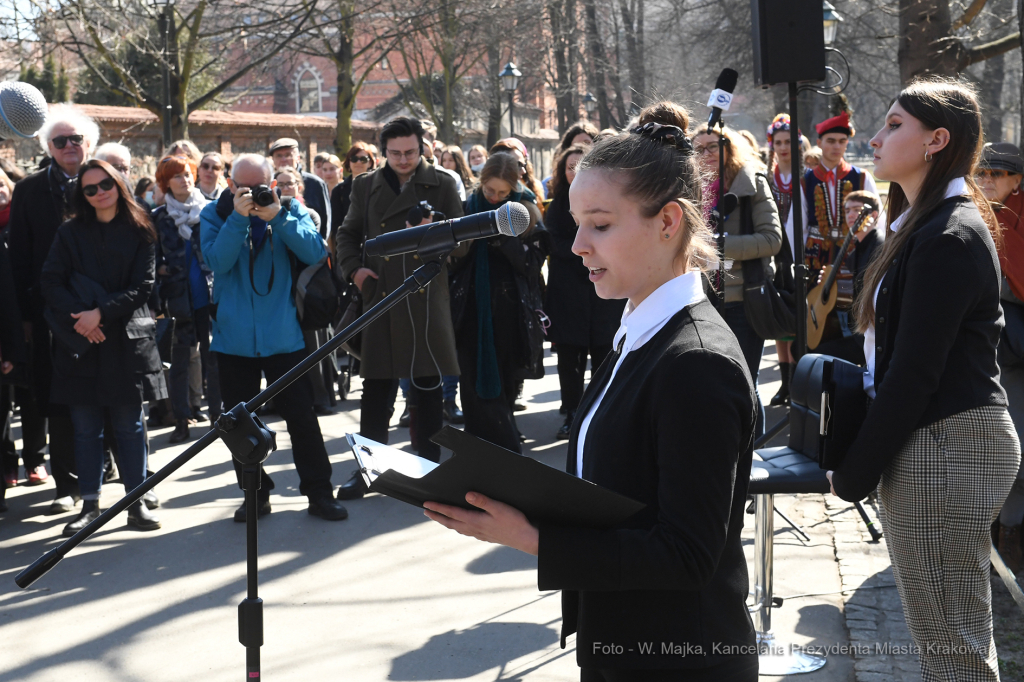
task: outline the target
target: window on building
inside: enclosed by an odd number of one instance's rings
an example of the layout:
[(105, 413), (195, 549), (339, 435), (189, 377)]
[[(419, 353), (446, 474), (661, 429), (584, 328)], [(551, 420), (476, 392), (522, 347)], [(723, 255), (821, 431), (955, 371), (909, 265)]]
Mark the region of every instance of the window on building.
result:
[(298, 82), (298, 113), (321, 112), (320, 84), (319, 80), (312, 71), (307, 70), (300, 75)]

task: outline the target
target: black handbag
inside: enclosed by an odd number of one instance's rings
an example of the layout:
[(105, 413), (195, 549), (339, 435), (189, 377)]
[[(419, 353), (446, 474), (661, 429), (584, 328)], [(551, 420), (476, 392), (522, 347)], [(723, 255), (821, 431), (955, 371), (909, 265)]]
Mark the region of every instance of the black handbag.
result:
[(819, 468), (826, 470), (835, 470), (840, 467), (850, 446), (856, 438), (865, 419), (869, 401), (863, 387), (864, 368), (844, 360), (828, 356), (820, 356), (823, 360), (820, 390), (821, 400), (819, 434)]
[[(743, 301), (746, 317), (754, 331), (763, 339), (772, 340), (794, 336), (796, 332), (796, 302), (794, 292), (777, 287), (775, 281), (767, 279), (761, 257), (741, 262), (744, 281)], [(751, 197), (747, 196), (740, 199), (741, 234), (754, 234)], [(778, 273), (784, 273), (786, 268), (785, 258), (775, 256), (777, 279), (781, 285), (786, 281), (785, 275), (779, 278)], [(788, 255), (788, 249), (784, 238), (780, 254), (785, 249)]]

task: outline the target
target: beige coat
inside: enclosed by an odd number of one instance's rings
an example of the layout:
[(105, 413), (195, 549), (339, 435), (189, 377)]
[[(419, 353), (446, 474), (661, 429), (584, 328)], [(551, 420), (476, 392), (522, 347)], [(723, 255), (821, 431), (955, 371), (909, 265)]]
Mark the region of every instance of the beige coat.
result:
[(735, 210), (726, 225), (724, 256), (726, 262), (733, 261), (732, 266), (726, 273), (725, 303), (743, 301), (743, 274), (740, 261), (756, 258), (762, 258), (766, 278), (771, 279), (774, 275), (771, 258), (780, 252), (782, 241), (782, 229), (776, 205), (765, 175), (756, 175), (757, 169), (752, 166), (744, 166), (737, 174), (728, 190), (738, 197), (750, 196), (754, 233), (749, 235), (740, 234), (740, 209)]
[[(411, 376), (426, 377), (460, 374), (451, 319), (448, 285), (448, 270), (445, 266), (426, 289), (413, 294), (362, 332), (361, 376), (370, 379), (406, 378)], [(397, 196), (382, 175), (383, 169), (354, 178), (351, 196), (351, 206), (336, 235), (336, 261), (347, 281), (362, 265), (362, 247), (364, 240), (405, 228), (407, 211), (424, 199), (448, 218), (462, 217), (463, 209), (454, 180), (421, 159), (420, 164)], [(389, 257), (367, 257), (365, 266), (374, 271), (379, 278), (368, 277), (362, 286), (364, 310), (381, 301), (386, 294), (394, 291), (422, 263), (414, 253)], [(463, 245), (459, 251), (465, 251), (469, 246)]]

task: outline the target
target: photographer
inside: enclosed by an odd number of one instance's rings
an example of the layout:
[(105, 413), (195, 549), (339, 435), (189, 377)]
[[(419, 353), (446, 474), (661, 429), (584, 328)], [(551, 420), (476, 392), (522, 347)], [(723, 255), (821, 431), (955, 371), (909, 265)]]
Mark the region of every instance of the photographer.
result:
[[(200, 217), (202, 254), (215, 275), (213, 301), (216, 311), (212, 325), (213, 337), (211, 348), (217, 355), (222, 396), (227, 410), (259, 393), (262, 373), (272, 383), (304, 359), (304, 342), (292, 293), (290, 251), (301, 263), (313, 264), (325, 255), (325, 247), (306, 209), (296, 200), (284, 211), (273, 187), (271, 163), (261, 155), (243, 154), (235, 158), (228, 190), (204, 208)], [(309, 498), (309, 513), (331, 521), (347, 518), (347, 510), (332, 498), (331, 467), (313, 407), (312, 389), (308, 377), (302, 377), (285, 389), (274, 403), (286, 422), (302, 494)], [(259, 516), (271, 513), (269, 495), (275, 484), (261, 468), (261, 484), (257, 498)], [(235, 512), (235, 522), (245, 522), (245, 503)], [(241, 465), (234, 463), (241, 487)]]
[[(426, 288), (414, 294), (363, 330), (361, 373), (364, 380), (361, 403), (360, 434), (387, 444), (394, 380), (410, 377), (418, 413), (418, 455), (438, 462), (441, 449), (428, 439), (442, 427), (442, 375), (459, 375), (449, 300), (447, 266)], [(410, 226), (405, 222), (409, 210), (424, 200), (451, 220), (464, 215), (454, 180), (422, 158), (423, 130), (419, 122), (402, 116), (387, 123), (381, 133), (381, 147), (387, 162), (378, 170), (358, 176), (353, 182), (350, 208), (336, 236), (337, 262), (344, 277), (355, 283), (362, 291), (364, 308), (369, 308), (398, 287), (422, 263), (414, 253), (387, 258), (363, 256), (363, 241)], [(340, 500), (361, 497), (366, 492), (358, 471), (338, 492)], [(468, 247), (461, 247), (455, 255), (465, 254)]]
[(330, 192), (326, 183), (316, 175), (304, 171), (302, 165), (302, 156), (299, 150), (297, 140), (290, 138), (280, 138), (271, 144), (269, 150), (275, 170), (285, 168), (293, 168), (299, 170), (304, 188), (302, 193), (305, 205), (310, 210), (316, 211), (321, 220), (319, 231), (322, 237), (326, 240), (331, 223), (331, 215)]

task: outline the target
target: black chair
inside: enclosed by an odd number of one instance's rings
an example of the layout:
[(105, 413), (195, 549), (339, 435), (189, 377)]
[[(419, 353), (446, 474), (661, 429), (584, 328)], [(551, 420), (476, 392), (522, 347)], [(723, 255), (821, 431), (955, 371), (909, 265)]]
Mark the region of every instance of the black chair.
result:
[(782, 606), (782, 600), (773, 597), (774, 494), (829, 493), (830, 488), (825, 472), (818, 466), (818, 452), (822, 371), (822, 365), (830, 356), (807, 354), (802, 357), (796, 366), (790, 386), (789, 441), (787, 446), (755, 450), (750, 478), (749, 493), (755, 496), (755, 572), (754, 603), (751, 607), (759, 646), (759, 675), (781, 675), (811, 672), (825, 666), (826, 658), (794, 651), (788, 646), (775, 641), (771, 628), (771, 608)]

